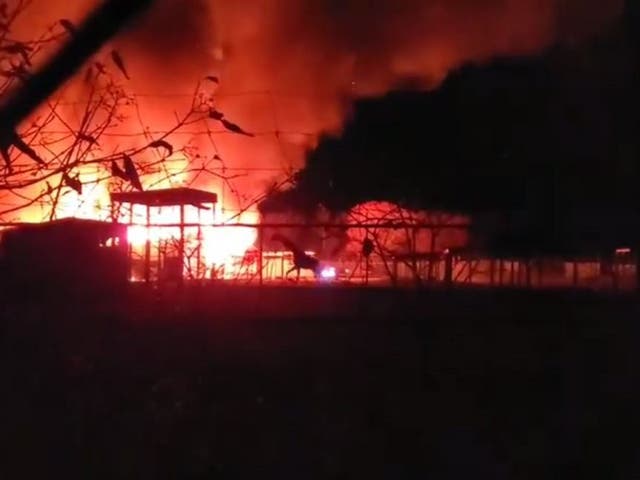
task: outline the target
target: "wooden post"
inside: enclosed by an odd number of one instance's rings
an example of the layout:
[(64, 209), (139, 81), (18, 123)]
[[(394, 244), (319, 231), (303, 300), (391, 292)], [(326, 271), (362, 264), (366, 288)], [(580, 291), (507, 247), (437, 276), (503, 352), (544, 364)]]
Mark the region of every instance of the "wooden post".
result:
[(158, 238), (158, 242), (156, 247), (157, 251), (157, 255), (156, 257), (158, 272), (158, 277), (161, 277), (160, 272), (162, 272), (161, 256), (162, 246), (162, 240)]
[[(428, 274), (428, 280), (431, 281), (434, 279), (434, 265), (436, 246), (436, 236), (435, 229), (431, 228), (429, 231), (430, 239), (430, 246), (429, 250), (430, 256), (429, 255)], [(438, 265), (440, 263), (438, 259)]]
[(578, 279), (579, 281), (578, 274), (578, 265), (577, 260), (574, 259), (573, 264), (573, 284), (574, 288), (577, 288), (578, 284)]
[(495, 261), (492, 257), (490, 260), (489, 271), (489, 280), (490, 286), (494, 286), (495, 274)]
[(150, 278), (150, 249), (151, 251), (150, 244), (150, 207), (146, 206), (146, 228), (145, 235), (146, 233), (145, 246), (145, 257), (144, 266), (145, 282), (149, 284)]
[(412, 259), (411, 258), (411, 263), (414, 277), (417, 282), (420, 278), (420, 273), (418, 272), (417, 253), (416, 240), (417, 242), (417, 230), (414, 226), (411, 231), (411, 247), (410, 251)]
[(185, 241), (184, 237), (185, 209), (184, 205), (180, 205), (180, 228), (179, 251), (180, 266), (180, 271), (179, 282), (182, 283), (184, 279), (184, 275), (183, 275), (185, 263)]
[[(394, 255), (392, 258), (392, 277), (391, 282), (394, 287), (398, 285), (399, 274), (398, 271), (398, 261), (397, 259)], [(368, 270), (370, 266), (368, 258), (367, 257), (366, 269), (367, 267), (367, 274), (366, 272), (367, 279), (367, 283), (368, 281), (369, 274)], [(386, 262), (387, 261), (383, 259), (383, 261), (385, 261)]]
[(453, 282), (453, 256), (450, 251), (445, 254), (445, 283), (447, 286), (451, 286)]
[(259, 280), (259, 285), (262, 286), (263, 284), (263, 250), (264, 234), (264, 230), (262, 226), (258, 223), (258, 240), (259, 244), (258, 249), (258, 258)]
[(611, 258), (612, 287), (613, 286), (613, 291), (617, 292), (619, 288), (619, 263), (618, 258), (614, 253), (614, 256), (609, 258)]
[(201, 216), (201, 212), (200, 208), (197, 208), (198, 216), (197, 214), (198, 219), (197, 234), (197, 249), (196, 268), (197, 276), (198, 280), (201, 280), (202, 260), (201, 258), (202, 254), (202, 243), (203, 239), (201, 226), (202, 222)]
[(129, 239), (128, 234), (132, 224), (133, 220), (133, 206), (131, 203), (129, 206), (129, 218), (127, 230), (127, 237), (126, 242), (127, 240), (128, 260), (128, 279), (131, 280), (132, 276), (132, 263), (133, 265), (132, 259), (133, 249), (131, 241)]
[[(369, 257), (367, 254), (365, 257), (364, 255), (365, 267), (365, 285), (368, 285), (369, 279), (369, 270), (370, 266), (369, 261)], [(394, 277), (397, 277), (397, 261), (394, 257), (393, 261), (393, 265)]]
[(498, 263), (499, 269), (499, 273), (498, 271), (499, 277), (499, 285), (501, 286), (503, 285), (504, 273), (504, 265), (503, 260), (504, 259), (500, 258)]

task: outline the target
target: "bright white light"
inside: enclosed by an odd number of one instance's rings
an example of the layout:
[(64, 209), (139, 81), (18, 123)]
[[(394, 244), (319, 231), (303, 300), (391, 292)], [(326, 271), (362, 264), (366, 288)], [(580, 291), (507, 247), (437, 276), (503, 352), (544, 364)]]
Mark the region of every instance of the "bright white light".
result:
[(336, 271), (334, 267), (326, 267), (322, 269), (321, 273), (321, 277), (324, 279), (334, 279), (336, 276)]

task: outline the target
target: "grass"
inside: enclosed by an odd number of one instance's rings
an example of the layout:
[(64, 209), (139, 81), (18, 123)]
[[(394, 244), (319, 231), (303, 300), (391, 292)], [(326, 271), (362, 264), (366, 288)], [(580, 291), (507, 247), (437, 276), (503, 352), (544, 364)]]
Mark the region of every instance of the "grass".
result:
[(231, 288), (219, 286), (173, 293), (136, 289), (119, 298), (65, 299), (35, 302), (5, 300), (2, 307), (2, 372), (3, 478), (48, 478), (54, 473), (67, 478), (117, 479), (200, 478), (632, 478), (638, 471), (635, 436), (640, 426), (636, 412), (639, 401), (638, 304), (633, 297), (607, 297), (584, 293), (532, 292), (476, 290), (454, 291), (422, 291), (346, 288)]

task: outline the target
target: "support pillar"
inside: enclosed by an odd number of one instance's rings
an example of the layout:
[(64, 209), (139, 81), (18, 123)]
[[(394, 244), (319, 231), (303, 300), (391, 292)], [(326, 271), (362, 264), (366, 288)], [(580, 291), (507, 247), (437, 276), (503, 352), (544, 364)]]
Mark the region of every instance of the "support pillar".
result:
[(259, 281), (259, 285), (262, 286), (264, 281), (263, 276), (263, 268), (264, 270), (263, 261), (263, 256), (264, 234), (264, 230), (262, 226), (258, 224), (258, 240), (259, 244), (258, 251), (258, 261)]
[(145, 249), (144, 272), (145, 282), (149, 284), (150, 278), (150, 256), (151, 252), (150, 233), (150, 207), (146, 205), (146, 219), (145, 242)]
[[(132, 263), (133, 247), (131, 242), (129, 239), (129, 231), (133, 223), (133, 206), (131, 203), (129, 206), (129, 217), (127, 229), (127, 250), (128, 272), (128, 280), (132, 279), (132, 269), (133, 261)], [(119, 207), (122, 208), (122, 206)]]
[(180, 269), (179, 282), (182, 283), (184, 279), (185, 255), (185, 238), (184, 234), (185, 222), (185, 209), (184, 205), (180, 205), (180, 228), (179, 251)]
[(201, 224), (202, 224), (201, 213), (200, 207), (197, 210), (198, 214), (197, 239), (197, 245), (196, 270), (198, 279), (200, 280), (202, 279), (201, 275), (202, 267), (202, 244), (203, 240)]
[(453, 255), (449, 252), (448, 251), (445, 255), (445, 284), (448, 286), (452, 285), (453, 281)]

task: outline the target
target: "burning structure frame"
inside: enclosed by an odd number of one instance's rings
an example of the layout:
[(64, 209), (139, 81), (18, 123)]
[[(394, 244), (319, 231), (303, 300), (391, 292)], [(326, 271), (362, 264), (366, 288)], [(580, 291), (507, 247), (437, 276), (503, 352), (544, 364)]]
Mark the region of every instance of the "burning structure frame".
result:
[[(201, 246), (203, 225), (200, 214), (203, 210), (211, 212), (211, 223), (215, 223), (215, 208), (219, 198), (216, 193), (190, 188), (183, 187), (179, 188), (152, 190), (135, 192), (123, 192), (111, 193), (112, 207), (113, 211), (122, 214), (122, 208), (128, 205), (129, 229), (140, 223), (135, 220), (136, 206), (144, 207), (144, 246), (143, 275), (144, 281), (148, 283), (151, 279), (152, 267), (152, 244), (151, 235), (152, 229), (163, 229), (178, 230), (178, 236), (177, 249), (173, 249), (173, 257), (170, 253), (169, 243), (164, 249), (157, 245), (157, 273), (161, 276), (163, 271), (172, 279), (180, 281), (184, 278), (183, 271), (184, 267), (187, 262), (186, 247), (186, 230), (196, 229), (196, 271), (200, 273), (202, 266), (201, 261), (202, 257)], [(162, 217), (162, 209), (179, 209), (179, 223), (166, 223), (158, 224), (152, 221), (152, 209), (159, 210)], [(194, 223), (187, 223), (187, 207), (196, 208), (198, 221)], [(133, 261), (133, 250), (130, 236), (128, 246), (130, 269)]]

